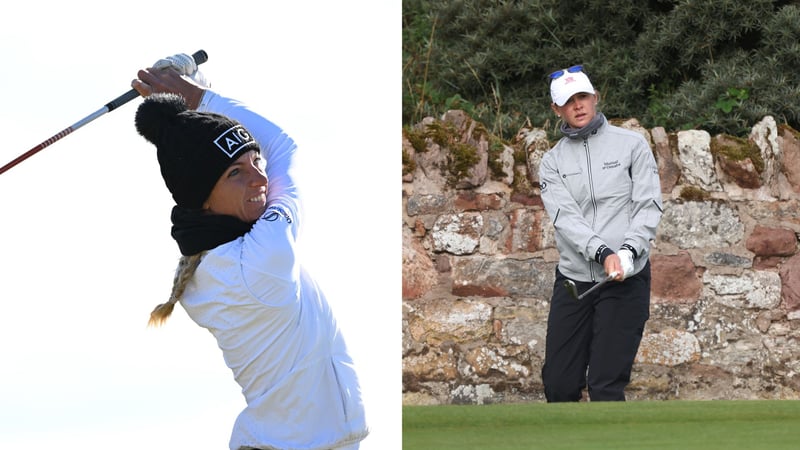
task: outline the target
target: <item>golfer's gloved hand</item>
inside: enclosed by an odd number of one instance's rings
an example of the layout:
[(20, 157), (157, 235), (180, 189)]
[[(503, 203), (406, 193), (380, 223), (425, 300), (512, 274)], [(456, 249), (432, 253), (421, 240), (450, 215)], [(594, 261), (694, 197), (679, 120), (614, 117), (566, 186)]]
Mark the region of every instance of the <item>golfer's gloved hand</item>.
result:
[(209, 87), (210, 83), (206, 79), (202, 73), (198, 69), (198, 67), (193, 58), (189, 55), (181, 53), (158, 60), (152, 67), (154, 69), (159, 69), (172, 68), (182, 75), (189, 77), (197, 83), (205, 87)]
[(633, 254), (630, 250), (623, 248), (618, 251), (617, 254), (620, 259), (620, 264), (623, 272), (622, 277), (623, 280), (634, 274), (633, 273), (634, 269), (633, 258)]

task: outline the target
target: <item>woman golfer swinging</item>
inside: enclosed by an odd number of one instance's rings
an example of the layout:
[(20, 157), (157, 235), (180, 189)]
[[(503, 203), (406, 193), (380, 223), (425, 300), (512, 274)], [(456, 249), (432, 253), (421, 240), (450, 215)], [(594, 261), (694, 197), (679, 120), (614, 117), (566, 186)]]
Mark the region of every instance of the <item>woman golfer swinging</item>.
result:
[[(542, 201), (553, 223), (559, 256), (547, 326), (545, 359), (541, 373), (547, 402), (579, 401), (586, 387), (591, 401), (623, 401), (645, 325), (649, 317), (651, 275), (649, 259), (651, 241), (655, 238), (663, 209), (657, 165), (648, 143), (640, 134), (611, 125), (602, 113), (597, 111), (598, 95), (581, 65), (555, 71), (550, 75), (551, 109), (563, 122), (561, 126), (562, 138), (543, 156), (539, 169)], [(579, 286), (582, 292), (603, 278), (613, 280), (577, 301), (568, 287)]]
[(172, 214), (172, 234), (182, 254), (169, 300), (151, 313), (151, 324), (163, 324), (178, 301), (196, 324), (212, 332), (237, 383), (241, 386), (247, 405), (236, 419), (229, 444), (231, 450), (270, 449), (356, 449), (368, 432), (358, 378), (346, 344), (325, 296), (297, 258), (296, 243), (302, 221), (300, 200), (292, 173), (296, 154), (296, 144), (279, 127), (239, 102), (217, 94), (196, 81), (197, 68), (186, 55), (175, 55), (140, 71), (131, 86), (146, 98), (138, 108), (135, 120), (137, 131), (156, 147), (161, 174), (175, 202)]

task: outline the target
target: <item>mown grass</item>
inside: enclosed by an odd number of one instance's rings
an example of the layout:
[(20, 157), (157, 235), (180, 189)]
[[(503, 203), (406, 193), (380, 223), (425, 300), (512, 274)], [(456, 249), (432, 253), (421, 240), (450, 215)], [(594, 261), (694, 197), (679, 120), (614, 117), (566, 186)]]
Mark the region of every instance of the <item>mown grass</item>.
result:
[(744, 449), (800, 449), (800, 400), (753, 400), (749, 401), (652, 401), (551, 404), (542, 403), (487, 405), (403, 406), (403, 448), (411, 450), (486, 449)]

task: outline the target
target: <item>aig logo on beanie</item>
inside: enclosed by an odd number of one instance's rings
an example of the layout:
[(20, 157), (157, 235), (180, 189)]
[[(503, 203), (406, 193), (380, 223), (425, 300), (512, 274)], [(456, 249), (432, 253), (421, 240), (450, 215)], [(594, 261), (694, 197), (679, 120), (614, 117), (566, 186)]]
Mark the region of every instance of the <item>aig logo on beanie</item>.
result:
[(243, 154), (249, 151), (260, 152), (260, 148), (250, 133), (238, 122), (219, 114), (188, 110), (184, 98), (174, 94), (153, 94), (145, 99), (138, 108), (135, 120), (138, 132), (156, 146), (158, 160), (164, 181), (178, 206), (191, 209), (200, 209), (221, 176), (230, 165)]
[(242, 148), (255, 143), (252, 137), (244, 127), (240, 125), (236, 125), (223, 133), (223, 134), (213, 141), (225, 154), (231, 157), (237, 153)]

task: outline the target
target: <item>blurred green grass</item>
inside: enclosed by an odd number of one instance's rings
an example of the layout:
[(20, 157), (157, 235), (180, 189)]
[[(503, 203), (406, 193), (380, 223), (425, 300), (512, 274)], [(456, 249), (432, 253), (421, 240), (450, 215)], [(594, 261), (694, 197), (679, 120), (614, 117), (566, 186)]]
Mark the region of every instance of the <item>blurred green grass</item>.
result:
[(408, 450), (487, 449), (706, 449), (800, 449), (800, 401), (793, 400), (675, 401), (598, 402), (549, 404), (542, 402), (518, 404), (475, 405), (403, 406), (403, 448)]

